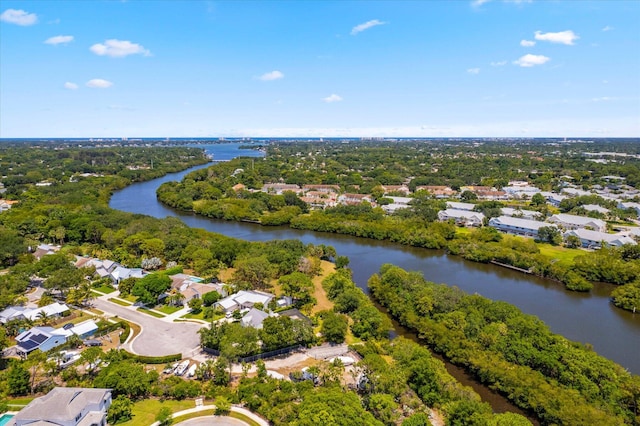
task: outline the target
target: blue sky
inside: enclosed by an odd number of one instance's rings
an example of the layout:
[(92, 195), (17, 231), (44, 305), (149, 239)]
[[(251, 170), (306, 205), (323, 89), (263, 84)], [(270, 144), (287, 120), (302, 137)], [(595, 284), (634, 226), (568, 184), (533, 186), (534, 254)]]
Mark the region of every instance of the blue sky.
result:
[(545, 136), (640, 137), (640, 1), (469, 0), (447, 1), (263, 1), (21, 1), (0, 0), (0, 137), (182, 137), (257, 136), (514, 137)]

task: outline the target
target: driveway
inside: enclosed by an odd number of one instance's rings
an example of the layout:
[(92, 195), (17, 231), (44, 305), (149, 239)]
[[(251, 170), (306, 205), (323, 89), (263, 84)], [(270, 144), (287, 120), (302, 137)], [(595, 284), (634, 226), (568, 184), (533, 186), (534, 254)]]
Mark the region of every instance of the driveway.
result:
[(195, 418), (184, 421), (177, 424), (174, 426), (207, 426), (211, 425), (226, 426), (246, 426), (249, 424), (239, 419), (230, 417), (218, 416), (205, 416), (203, 417)]
[(184, 357), (192, 357), (195, 352), (199, 352), (199, 337), (198, 330), (206, 325), (187, 322), (166, 322), (161, 319), (139, 312), (132, 306), (125, 307), (108, 301), (105, 296), (93, 300), (92, 304), (109, 316), (116, 316), (135, 323), (142, 327), (141, 333), (128, 343), (126, 348), (137, 354), (152, 356), (160, 356), (178, 353), (182, 353)]

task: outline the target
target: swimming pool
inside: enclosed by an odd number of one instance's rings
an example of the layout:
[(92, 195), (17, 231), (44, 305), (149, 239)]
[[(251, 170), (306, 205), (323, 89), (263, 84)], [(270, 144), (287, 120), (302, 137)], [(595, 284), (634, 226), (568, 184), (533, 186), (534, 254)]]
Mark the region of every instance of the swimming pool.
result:
[(0, 426), (3, 426), (7, 424), (14, 416), (13, 414), (3, 414), (1, 415), (0, 416)]

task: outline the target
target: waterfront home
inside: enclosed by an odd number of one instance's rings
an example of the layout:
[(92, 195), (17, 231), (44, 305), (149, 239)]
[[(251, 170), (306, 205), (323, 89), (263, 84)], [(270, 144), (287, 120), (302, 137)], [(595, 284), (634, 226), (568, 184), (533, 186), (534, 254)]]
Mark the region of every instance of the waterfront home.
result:
[(535, 238), (538, 238), (539, 229), (543, 227), (552, 227), (557, 228), (557, 226), (555, 225), (543, 222), (507, 216), (498, 216), (490, 219), (488, 225), (502, 232), (510, 234)]
[(385, 197), (394, 201), (390, 204), (381, 206), (385, 213), (389, 214), (401, 209), (409, 208), (410, 207), (409, 203), (415, 198), (407, 197)]
[(339, 204), (350, 205), (358, 205), (364, 202), (373, 204), (373, 197), (369, 194), (362, 194), (346, 193), (339, 196), (337, 200)]
[(110, 389), (90, 388), (55, 387), (46, 395), (33, 400), (11, 419), (7, 425), (24, 426), (82, 426), (107, 426), (106, 416), (112, 401)]
[(582, 247), (592, 249), (601, 248), (603, 245), (617, 247), (627, 244), (634, 245), (638, 244), (633, 239), (628, 236), (620, 234), (611, 234), (595, 231), (584, 229), (576, 229), (565, 232), (563, 236), (565, 240), (570, 236), (574, 236), (580, 239)]
[(454, 220), (457, 225), (462, 226), (481, 226), (485, 217), (483, 213), (466, 210), (446, 209), (438, 212), (438, 220), (443, 221)]
[(606, 224), (603, 220), (568, 214), (557, 214), (552, 216), (548, 220), (548, 222), (554, 223), (567, 230), (581, 229), (589, 229), (601, 232), (606, 232)]

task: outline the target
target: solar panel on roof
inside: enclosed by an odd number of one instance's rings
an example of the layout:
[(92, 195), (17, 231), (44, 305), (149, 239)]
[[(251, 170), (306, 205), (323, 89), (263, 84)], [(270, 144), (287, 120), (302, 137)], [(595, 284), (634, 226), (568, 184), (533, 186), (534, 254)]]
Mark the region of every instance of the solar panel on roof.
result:
[(34, 335), (29, 339), (36, 342), (39, 344), (44, 342), (47, 338), (47, 336), (42, 334), (36, 334), (38, 335)]
[(63, 326), (63, 329), (67, 330), (74, 327), (74, 324), (72, 323), (68, 323)]
[(18, 345), (27, 351), (29, 351), (37, 347), (38, 345), (38, 344), (30, 340), (28, 341), (18, 343), (20, 344)]

